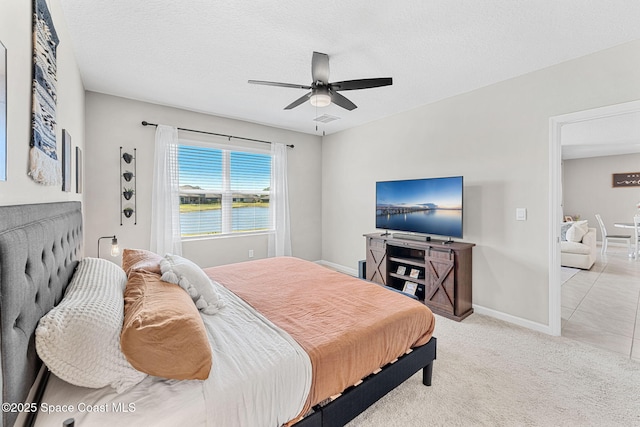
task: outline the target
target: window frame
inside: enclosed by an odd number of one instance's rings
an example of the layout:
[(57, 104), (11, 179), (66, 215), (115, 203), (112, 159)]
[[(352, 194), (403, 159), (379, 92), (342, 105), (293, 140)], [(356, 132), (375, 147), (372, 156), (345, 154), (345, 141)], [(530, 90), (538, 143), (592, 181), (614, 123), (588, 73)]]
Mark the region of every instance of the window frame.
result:
[[(270, 195), (272, 191), (254, 191), (250, 193), (245, 193), (231, 190), (231, 152), (248, 153), (266, 155), (270, 157), (271, 161), (271, 169), (273, 166), (273, 155), (270, 148), (249, 147), (244, 145), (233, 145), (178, 138), (178, 151), (181, 146), (190, 146), (199, 147), (222, 151), (222, 184), (220, 201), (221, 203), (221, 232), (213, 234), (203, 234), (191, 236), (184, 236), (181, 229), (181, 241), (190, 241), (214, 239), (239, 237), (257, 235), (266, 235), (275, 233), (275, 226), (270, 215), (268, 228), (261, 230), (233, 231), (232, 219), (233, 199), (234, 195)], [(269, 189), (272, 185), (272, 174), (270, 174), (269, 181)], [(178, 177), (180, 173), (178, 158)], [(193, 190), (195, 194), (199, 190)], [(186, 194), (190, 193), (187, 189)]]

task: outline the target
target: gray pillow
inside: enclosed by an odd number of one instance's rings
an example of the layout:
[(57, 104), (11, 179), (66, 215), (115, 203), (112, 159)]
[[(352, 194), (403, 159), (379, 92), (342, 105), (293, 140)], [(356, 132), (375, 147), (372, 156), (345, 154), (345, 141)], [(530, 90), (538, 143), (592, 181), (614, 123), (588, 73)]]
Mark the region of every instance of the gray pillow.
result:
[(563, 222), (561, 226), (561, 241), (567, 241), (567, 239), (566, 235), (568, 230), (574, 223), (575, 222)]

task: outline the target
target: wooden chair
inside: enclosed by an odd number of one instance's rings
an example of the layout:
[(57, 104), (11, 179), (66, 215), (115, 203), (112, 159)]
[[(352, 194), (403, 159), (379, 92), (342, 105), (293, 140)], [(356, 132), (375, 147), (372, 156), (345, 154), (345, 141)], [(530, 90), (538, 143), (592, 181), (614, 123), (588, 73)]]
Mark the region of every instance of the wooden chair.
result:
[[(599, 214), (594, 214), (597, 220), (601, 231), (602, 237), (602, 249), (601, 251), (602, 255), (605, 255), (607, 248), (608, 242), (609, 240), (618, 241), (626, 241), (628, 246), (628, 252), (631, 257), (631, 251), (632, 235), (608, 235), (605, 226)], [(636, 230), (636, 237), (637, 235), (637, 228)], [(637, 237), (636, 240), (637, 243)]]

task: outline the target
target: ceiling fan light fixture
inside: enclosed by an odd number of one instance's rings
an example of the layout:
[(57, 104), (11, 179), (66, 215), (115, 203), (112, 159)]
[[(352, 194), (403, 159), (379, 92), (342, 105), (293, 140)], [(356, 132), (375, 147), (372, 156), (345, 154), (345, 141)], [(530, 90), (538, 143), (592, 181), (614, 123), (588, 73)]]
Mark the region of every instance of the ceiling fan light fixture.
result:
[(315, 107), (325, 107), (333, 104), (346, 110), (351, 111), (357, 108), (355, 104), (347, 98), (339, 93), (339, 91), (347, 91), (388, 86), (392, 84), (392, 78), (388, 77), (384, 78), (371, 78), (341, 81), (339, 82), (329, 82), (329, 55), (313, 51), (311, 66), (312, 82), (310, 86), (305, 85), (255, 80), (249, 80), (248, 83), (299, 89), (311, 90), (285, 107), (284, 110), (290, 110), (304, 104), (309, 100), (311, 105)]
[(328, 106), (331, 102), (331, 96), (327, 94), (323, 93), (316, 93), (318, 94), (313, 94), (310, 98), (310, 102), (312, 106), (317, 107), (324, 107)]

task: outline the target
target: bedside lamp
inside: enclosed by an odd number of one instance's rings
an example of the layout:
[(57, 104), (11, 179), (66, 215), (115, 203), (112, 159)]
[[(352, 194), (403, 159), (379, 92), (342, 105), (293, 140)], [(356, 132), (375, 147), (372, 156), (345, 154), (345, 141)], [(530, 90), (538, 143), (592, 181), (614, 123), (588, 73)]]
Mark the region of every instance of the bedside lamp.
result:
[(100, 240), (110, 238), (112, 239), (111, 249), (110, 253), (112, 257), (117, 257), (120, 253), (120, 252), (117, 239), (115, 235), (113, 236), (108, 236), (100, 237), (98, 240), (98, 258), (100, 258)]

